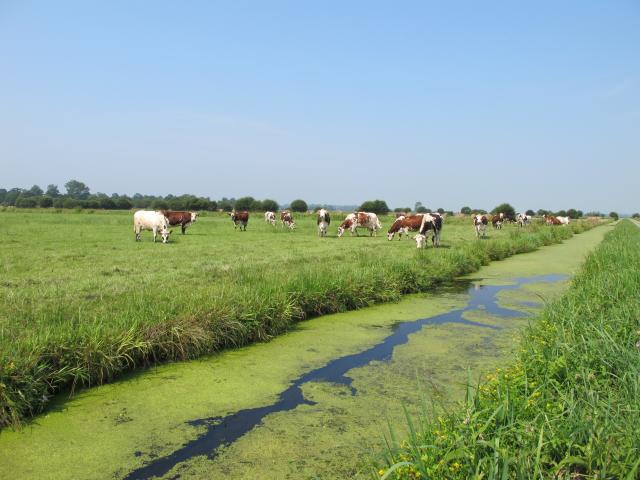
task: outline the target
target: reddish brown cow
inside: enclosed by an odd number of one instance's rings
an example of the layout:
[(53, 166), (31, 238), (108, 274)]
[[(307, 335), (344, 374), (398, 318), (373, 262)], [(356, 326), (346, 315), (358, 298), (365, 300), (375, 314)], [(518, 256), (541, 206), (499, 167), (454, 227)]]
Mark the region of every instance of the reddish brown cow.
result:
[(388, 240), (392, 240), (395, 234), (398, 233), (399, 239), (400, 240), (403, 233), (408, 237), (408, 231), (418, 231), (422, 223), (423, 217), (422, 213), (417, 215), (403, 216), (397, 218), (392, 225), (388, 231)]
[(241, 231), (244, 230), (245, 232), (248, 223), (249, 217), (249, 212), (245, 211), (238, 212), (232, 212), (228, 213), (230, 217), (234, 224), (234, 230), (239, 226)]
[(562, 223), (559, 219), (552, 215), (544, 215), (544, 218), (547, 225), (562, 225)]
[(169, 222), (171, 226), (177, 225), (181, 225), (182, 234), (185, 234), (186, 228), (193, 223), (195, 223), (197, 218), (197, 212), (181, 211), (161, 210), (161, 213), (166, 217)]
[(281, 220), (283, 227), (285, 226), (291, 229), (295, 229), (295, 223), (293, 219), (292, 214), (288, 211), (284, 211), (282, 212), (281, 213)]
[(495, 229), (501, 229), (503, 223), (505, 219), (505, 217), (503, 213), (499, 213), (498, 215), (493, 215), (491, 221), (494, 228)]

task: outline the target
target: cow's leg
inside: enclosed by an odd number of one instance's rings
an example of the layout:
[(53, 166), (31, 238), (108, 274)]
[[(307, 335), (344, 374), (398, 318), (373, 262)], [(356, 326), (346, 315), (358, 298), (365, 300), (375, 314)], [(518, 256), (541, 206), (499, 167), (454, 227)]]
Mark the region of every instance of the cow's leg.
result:
[(181, 224), (181, 230), (183, 235), (185, 234), (186, 226), (185, 224)]

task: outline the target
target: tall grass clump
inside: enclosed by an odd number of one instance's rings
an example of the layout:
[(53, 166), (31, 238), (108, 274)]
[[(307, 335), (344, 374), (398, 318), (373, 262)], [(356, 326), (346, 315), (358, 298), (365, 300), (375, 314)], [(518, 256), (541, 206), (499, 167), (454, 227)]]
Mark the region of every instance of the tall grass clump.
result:
[[(164, 361), (185, 360), (258, 341), (264, 341), (288, 329), (293, 323), (315, 316), (365, 307), (373, 304), (397, 300), (404, 294), (426, 291), (457, 276), (477, 270), (481, 265), (569, 238), (574, 229), (541, 226), (497, 232), (488, 240), (469, 240), (462, 235), (444, 248), (419, 251), (409, 243), (391, 243), (381, 239), (334, 239), (332, 244), (318, 242), (313, 219), (300, 218), (301, 229), (308, 228), (309, 237), (264, 225), (260, 235), (234, 233), (225, 217), (203, 220), (199, 228), (210, 228), (211, 236), (191, 234), (159, 249), (146, 244), (120, 240), (125, 218), (120, 215), (38, 215), (37, 220), (3, 225), (10, 242), (23, 245), (19, 255), (7, 256), (3, 267), (14, 276), (3, 281), (1, 293), (7, 301), (0, 317), (0, 426), (19, 425), (22, 420), (43, 410), (52, 395), (65, 389), (96, 385), (112, 380), (127, 371)], [(61, 249), (42, 249), (51, 267), (36, 276), (32, 262), (40, 262), (37, 234), (44, 229), (54, 232), (64, 229), (75, 236), (60, 239)], [(472, 226), (456, 227), (454, 219), (448, 225), (450, 236), (472, 234)], [(248, 238), (261, 244), (252, 251), (248, 241), (237, 251), (235, 245)], [(187, 268), (179, 268), (180, 263), (193, 259)], [(266, 257), (262, 249), (271, 249)]]
[(465, 403), (449, 411), (428, 408), (416, 423), (408, 416), (410, 437), (401, 443), (391, 437), (384, 461), (376, 467), (375, 477), (399, 479), (433, 478), (438, 479), (496, 478), (625, 479), (640, 478), (640, 228), (627, 221), (617, 226), (588, 258), (565, 295), (545, 308), (538, 320), (532, 323), (523, 334), (515, 362), (510, 366), (491, 373), (475, 388), (468, 386)]

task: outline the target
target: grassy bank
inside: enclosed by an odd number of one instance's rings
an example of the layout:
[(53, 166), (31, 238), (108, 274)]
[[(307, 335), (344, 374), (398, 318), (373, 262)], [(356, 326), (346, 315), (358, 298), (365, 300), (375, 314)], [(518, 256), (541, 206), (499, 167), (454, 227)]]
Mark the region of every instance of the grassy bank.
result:
[(513, 365), (489, 375), (479, 388), (468, 388), (466, 403), (456, 410), (443, 413), (439, 416), (426, 414), (412, 428), (412, 436), (400, 444), (391, 440), (385, 463), (378, 467), (375, 477), (408, 479), (421, 478), (620, 478), (632, 479), (640, 477), (640, 351), (640, 229), (626, 220), (618, 225), (589, 257), (565, 296), (546, 307), (540, 318), (524, 332), (519, 352)]
[[(579, 222), (566, 229), (536, 226), (523, 230), (512, 227), (490, 232), (490, 239), (477, 242), (468, 221), (449, 219), (443, 234), (444, 249), (417, 251), (411, 242), (388, 242), (383, 238), (317, 238), (313, 217), (298, 217), (298, 230), (293, 232), (271, 227), (254, 216), (247, 232), (235, 232), (226, 216), (210, 215), (203, 218), (184, 236), (174, 235), (169, 245), (152, 244), (146, 235), (143, 242), (134, 243), (130, 215), (98, 213), (32, 213), (3, 212), (0, 228), (6, 239), (0, 252), (1, 283), (0, 294), (0, 425), (18, 425), (21, 420), (42, 410), (53, 393), (65, 388), (104, 383), (131, 369), (167, 360), (192, 358), (224, 348), (267, 339), (287, 329), (293, 323), (316, 315), (359, 308), (370, 304), (398, 299), (402, 294), (427, 290), (436, 284), (478, 269), (482, 264), (558, 242), (593, 225)], [(382, 221), (388, 227), (391, 218)]]

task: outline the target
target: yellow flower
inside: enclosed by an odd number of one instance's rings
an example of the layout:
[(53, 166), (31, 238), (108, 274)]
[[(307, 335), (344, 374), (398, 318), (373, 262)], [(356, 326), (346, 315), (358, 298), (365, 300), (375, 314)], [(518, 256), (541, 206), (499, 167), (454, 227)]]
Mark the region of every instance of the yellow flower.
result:
[(385, 472), (385, 470), (384, 469), (380, 469), (378, 472), (380, 476), (383, 476)]

